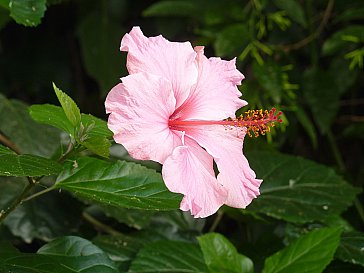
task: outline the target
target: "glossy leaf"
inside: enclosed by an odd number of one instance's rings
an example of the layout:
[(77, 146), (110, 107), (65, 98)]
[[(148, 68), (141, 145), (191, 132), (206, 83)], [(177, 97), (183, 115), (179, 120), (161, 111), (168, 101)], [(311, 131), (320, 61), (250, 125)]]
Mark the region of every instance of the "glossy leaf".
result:
[(136, 272), (140, 273), (145, 272), (159, 272), (174, 273), (183, 272), (194, 273), (209, 272), (206, 266), (203, 262), (203, 256), (197, 244), (174, 241), (159, 241), (147, 245), (139, 251), (136, 258), (134, 259), (128, 272), (132, 273)]
[(109, 155), (109, 149), (111, 145), (110, 141), (105, 137), (101, 136), (99, 137), (93, 137), (89, 138), (82, 142), (83, 147), (84, 146), (91, 151), (100, 156), (105, 157), (107, 158)]
[(36, 26), (40, 23), (46, 9), (46, 0), (10, 0), (9, 3), (10, 16), (19, 24), (27, 26)]
[(0, 245), (0, 271), (5, 272), (30, 273), (71, 273), (75, 272), (92, 273), (96, 272), (111, 273), (115, 273), (119, 272), (112, 261), (108, 257), (105, 253), (84, 239), (70, 236), (70, 237), (59, 238), (55, 242), (51, 242), (50, 245), (46, 245), (39, 250), (39, 253), (35, 254), (21, 253), (9, 245)]
[(150, 224), (151, 218), (156, 212), (154, 211), (145, 211), (145, 210), (125, 208), (104, 205), (99, 207), (95, 206), (90, 207), (91, 212), (95, 210), (98, 211), (103, 211), (106, 215), (115, 219), (119, 222), (124, 224), (135, 229), (140, 230), (144, 228)]
[(199, 237), (198, 238), (199, 243), (203, 253), (204, 258), (210, 273), (219, 273), (223, 272), (236, 273), (254, 273), (253, 265), (252, 261), (247, 257), (238, 253), (236, 249), (232, 243), (228, 241), (225, 237), (219, 234), (215, 233), (210, 233)]
[(0, 156), (3, 155), (8, 154), (12, 155), (16, 155), (16, 153), (7, 147), (6, 147), (2, 145), (0, 145)]
[(32, 155), (20, 155), (5, 153), (0, 152), (0, 162), (1, 160), (0, 169), (0, 176), (26, 176), (30, 177), (43, 176), (47, 176), (57, 174), (62, 170), (61, 165), (56, 162), (55, 161), (38, 156)]
[(264, 265), (263, 273), (289, 273), (293, 272), (298, 273), (304, 272), (317, 273), (321, 273), (325, 267), (329, 264), (333, 257), (340, 240), (341, 228), (321, 228), (323, 229), (316, 230), (302, 236), (297, 240), (282, 250), (267, 258)]
[(39, 124), (31, 118), (28, 112), (28, 106), (21, 102), (16, 100), (9, 100), (0, 93), (0, 129), (15, 145), (19, 153), (30, 154), (48, 157), (52, 155), (59, 145), (59, 131), (51, 127)]
[(197, 219), (193, 218), (189, 212), (185, 212), (178, 210), (173, 211), (167, 211), (159, 212), (152, 216), (150, 223), (148, 227), (150, 231), (154, 231), (155, 233), (160, 234), (165, 238), (169, 240), (184, 241), (190, 242), (195, 241), (195, 237), (201, 234), (206, 222), (206, 219)]
[(71, 98), (65, 93), (61, 90), (53, 83), (53, 87), (59, 101), (61, 105), (68, 120), (69, 120), (73, 127), (75, 127), (79, 125), (81, 121), (81, 117), (80, 110), (72, 98)]
[(341, 238), (341, 241), (336, 253), (336, 257), (343, 261), (348, 262), (355, 264), (360, 264), (358, 265), (364, 266), (364, 233), (354, 231), (352, 232), (344, 233)]
[[(12, 234), (21, 238), (26, 242), (29, 243), (35, 239), (39, 239), (44, 241), (48, 241), (59, 236), (67, 235), (70, 230), (74, 230), (80, 224), (82, 205), (73, 198), (66, 194), (61, 194), (57, 192), (51, 192), (36, 199), (26, 202), (10, 213), (4, 221), (4, 224), (8, 227)], [(0, 181), (0, 186), (4, 194), (5, 198), (10, 198), (5, 196), (12, 194), (13, 198), (17, 197), (21, 192), (26, 183), (23, 181), (19, 181), (11, 180), (14, 184), (6, 183), (7, 188), (3, 187), (2, 181)], [(13, 185), (16, 183), (22, 183), (22, 187), (19, 185)], [(4, 206), (0, 206), (0, 210), (6, 207)], [(0, 198), (4, 198), (1, 193)]]
[(248, 155), (249, 161), (258, 178), (260, 178), (264, 180), (260, 189), (261, 194), (247, 209), (257, 212), (263, 213), (272, 217), (296, 223), (303, 223), (313, 221), (322, 221), (333, 214), (338, 215), (350, 206), (355, 196), (360, 191), (354, 188), (346, 182), (331, 169), (327, 167), (299, 157), (291, 156), (277, 153), (261, 152), (253, 152)]
[(31, 105), (29, 108), (29, 112), (31, 117), (36, 121), (40, 123), (50, 125), (66, 132), (73, 135), (74, 134), (73, 127), (71, 123), (68, 119), (65, 113), (61, 107), (49, 104), (44, 104), (42, 105)]
[(116, 236), (106, 235), (99, 236), (93, 239), (93, 243), (100, 248), (109, 255), (109, 256), (115, 263), (119, 265), (119, 269), (123, 271), (120, 272), (125, 272), (129, 268), (130, 264), (137, 254), (140, 249), (149, 241), (141, 238), (136, 234), (136, 236), (128, 236), (121, 234)]
[(81, 158), (69, 163), (57, 179), (57, 187), (63, 189), (67, 190), (87, 200), (103, 205), (118, 207), (133, 208), (152, 210), (169, 210), (178, 208), (181, 197), (168, 191), (163, 182), (160, 174), (134, 163), (118, 161), (112, 164), (104, 161), (93, 158)]
[(37, 252), (38, 254), (53, 255), (77, 256), (87, 256), (95, 254), (100, 254), (104, 252), (89, 241), (85, 239), (79, 237), (73, 236), (66, 236), (64, 237), (55, 239), (49, 243), (40, 248)]
[[(61, 107), (53, 105), (47, 104), (41, 105), (34, 105), (30, 106), (29, 111), (32, 118), (36, 121), (43, 124), (47, 124), (53, 126), (62, 130), (72, 135), (74, 134), (72, 124), (68, 120), (64, 112)], [(105, 121), (95, 117), (89, 114), (81, 114), (81, 121), (83, 126), (87, 127), (91, 126), (91, 129), (86, 133), (92, 137), (103, 137), (112, 138), (112, 132), (107, 128), (107, 124)]]

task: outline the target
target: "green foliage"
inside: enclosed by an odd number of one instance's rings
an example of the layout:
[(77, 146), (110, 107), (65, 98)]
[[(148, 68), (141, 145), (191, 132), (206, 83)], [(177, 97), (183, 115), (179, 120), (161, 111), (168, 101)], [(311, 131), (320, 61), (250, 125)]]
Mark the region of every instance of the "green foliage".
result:
[(2, 163), (0, 166), (0, 175), (5, 176), (22, 176), (35, 177), (37, 176), (57, 174), (61, 171), (61, 166), (57, 163), (51, 160), (41, 157), (33, 155), (20, 155), (4, 153), (4, 155), (0, 150), (0, 159)]
[(299, 273), (304, 272), (320, 273), (332, 259), (337, 247), (339, 243), (341, 230), (340, 228), (324, 228), (319, 230), (313, 231), (301, 237), (290, 245), (282, 250), (267, 258), (264, 265), (263, 273), (282, 273), (295, 272)]
[[(83, 0), (0, 0), (0, 228), (0, 272), (82, 272), (86, 273), (113, 272), (261, 272), (265, 273), (282, 272), (362, 272), (364, 265), (364, 210), (362, 190), (364, 169), (362, 141), (364, 133), (363, 118), (364, 16), (363, 1), (233, 0), (134, 0), (87, 1)], [(121, 145), (112, 143), (113, 133), (108, 129), (103, 99), (109, 90), (128, 74), (125, 64), (127, 54), (119, 51), (120, 38), (137, 24), (147, 36), (161, 35), (173, 41), (190, 41), (193, 46), (204, 45), (206, 57), (216, 56), (228, 60), (235, 58), (237, 67), (246, 76), (241, 87), (242, 97), (250, 104), (237, 112), (242, 113), (250, 109), (275, 107), (283, 112), (283, 124), (272, 129), (271, 133), (256, 139), (244, 138), (244, 153), (257, 177), (263, 179), (259, 196), (244, 210), (224, 207), (208, 219), (194, 219), (190, 214), (178, 210), (182, 196), (169, 192), (162, 180), (160, 164), (153, 162), (135, 162)], [(67, 94), (53, 85), (55, 93), (50, 90), (52, 81), (67, 90)]]
[(341, 238), (341, 242), (337, 250), (336, 255), (338, 258), (344, 261), (353, 263), (354, 264), (359, 264), (363, 266), (364, 266), (364, 257), (363, 253), (364, 247), (364, 234), (359, 232), (354, 231), (352, 232), (344, 233)]
[(210, 233), (202, 236), (198, 237), (198, 240), (202, 250), (204, 257), (206, 263), (208, 267), (210, 273), (226, 272), (237, 273), (254, 273), (252, 261), (248, 258), (238, 253), (233, 245), (225, 238), (219, 234)]
[(38, 124), (32, 120), (28, 113), (27, 105), (17, 100), (9, 100), (0, 93), (0, 131), (6, 135), (12, 142), (12, 148), (21, 153), (32, 154), (42, 156), (51, 156), (55, 151), (59, 143), (59, 134), (58, 130)]
[(66, 237), (60, 238), (42, 247), (37, 254), (30, 254), (20, 253), (15, 249), (8, 245), (1, 245), (0, 250), (0, 269), (5, 272), (29, 272), (45, 273), (52, 272), (56, 273), (65, 272), (99, 272), (114, 273), (118, 272), (114, 264), (104, 252), (86, 240), (78, 237)]
[[(209, 272), (204, 263), (201, 251), (197, 244), (174, 241), (159, 241), (157, 242), (148, 244), (139, 251), (136, 257), (133, 261), (129, 270), (129, 272), (171, 272), (189, 272), (193, 273), (202, 272)], [(153, 256), (149, 254), (153, 252)]]
[[(7, 217), (4, 221), (4, 225), (10, 230), (13, 235), (23, 239), (25, 242), (30, 243), (34, 240), (37, 239), (47, 242), (57, 237), (69, 234), (69, 230), (76, 229), (80, 223), (81, 207), (79, 202), (70, 196), (53, 192), (31, 202), (27, 202), (20, 206)], [(7, 188), (7, 192), (1, 194), (1, 196), (11, 195), (8, 190), (13, 190), (13, 196), (16, 191), (19, 192), (24, 186), (24, 181), (16, 181), (12, 180), (12, 185)], [(0, 201), (0, 209), (4, 209), (7, 207)], [(1, 181), (0, 183), (4, 183), (6, 181)]]
[[(32, 118), (37, 122), (53, 126), (68, 133), (75, 144), (78, 144), (98, 155), (107, 158), (109, 155), (109, 149), (111, 145), (109, 139), (112, 136), (111, 132), (107, 127), (106, 122), (91, 115), (81, 114), (76, 104), (64, 93), (60, 93), (62, 97), (63, 104), (66, 104), (62, 108), (52, 105), (47, 104), (43, 105), (33, 105), (29, 108), (29, 112)], [(68, 117), (66, 113), (66, 112), (68, 112)]]
[[(302, 223), (314, 221), (323, 221), (330, 216), (339, 214), (347, 208), (352, 202), (355, 196), (359, 191), (346, 182), (331, 169), (308, 160), (301, 158), (276, 153), (262, 152), (255, 152), (249, 155), (252, 165), (258, 176), (262, 178), (264, 182), (261, 187), (261, 196), (251, 204), (250, 209), (254, 211), (263, 213), (275, 218), (297, 223)], [(259, 158), (264, 158), (264, 161), (260, 161)]]
[(8, 0), (8, 7), (10, 12), (10, 16), (19, 24), (26, 26), (30, 26), (34, 27), (41, 23), (42, 18), (46, 9), (46, 0)]
[(152, 170), (146, 168), (135, 163), (118, 161), (112, 164), (98, 159), (82, 157), (66, 164), (63, 172), (58, 176), (56, 186), (62, 189), (66, 189), (87, 200), (101, 204), (116, 207), (136, 208), (150, 210), (168, 210), (177, 208), (180, 201), (179, 195), (169, 192), (162, 181), (161, 175)]
[(81, 114), (79, 109), (75, 102), (65, 93), (62, 91), (53, 83), (53, 87), (59, 101), (61, 105), (68, 120), (71, 124), (74, 127), (79, 126), (81, 121)]

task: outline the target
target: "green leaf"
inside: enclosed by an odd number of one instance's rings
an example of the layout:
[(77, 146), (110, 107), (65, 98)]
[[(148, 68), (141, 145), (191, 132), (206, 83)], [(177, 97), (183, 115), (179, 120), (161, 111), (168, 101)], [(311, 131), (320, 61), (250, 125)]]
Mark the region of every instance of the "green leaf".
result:
[(148, 230), (153, 231), (163, 238), (170, 240), (183, 241), (189, 241), (187, 242), (195, 241), (195, 237), (201, 234), (205, 224), (205, 219), (197, 219), (193, 218), (189, 212), (183, 212), (179, 210), (174, 210), (176, 211), (159, 212), (152, 216)]
[(128, 272), (132, 273), (136, 272), (140, 273), (145, 272), (166, 272), (170, 273), (185, 272), (193, 273), (209, 272), (206, 266), (203, 262), (203, 257), (201, 251), (197, 245), (189, 243), (174, 241), (159, 241), (147, 245), (139, 251), (136, 258), (134, 259)]
[(205, 261), (208, 267), (210, 273), (253, 273), (254, 271), (252, 262), (249, 258), (238, 253), (236, 249), (232, 243), (228, 241), (225, 237), (219, 234), (215, 233), (211, 233), (198, 237), (199, 244), (202, 250)]
[(156, 212), (154, 211), (145, 211), (145, 210), (125, 208), (104, 205), (99, 207), (95, 206), (90, 207), (87, 209), (92, 211), (90, 213), (96, 210), (96, 212), (102, 210), (107, 216), (112, 217), (117, 220), (117, 221), (135, 229), (140, 230), (149, 225), (151, 218)]
[(338, 113), (340, 97), (353, 85), (357, 77), (357, 72), (350, 71), (348, 62), (340, 58), (335, 58), (330, 64), (328, 71), (317, 67), (312, 67), (304, 72), (302, 86), (304, 97), (309, 105), (313, 115), (313, 117), (321, 132), (324, 134), (328, 132)]
[(9, 3), (10, 16), (19, 24), (27, 26), (36, 26), (41, 23), (41, 20), (44, 15), (46, 8), (46, 0), (10, 0)]
[(275, 104), (280, 104), (283, 93), (283, 86), (284, 82), (282, 70), (280, 66), (276, 62), (268, 61), (261, 65), (256, 62), (253, 63), (253, 70), (256, 77), (259, 83), (265, 90), (270, 96)]
[(8, 154), (12, 155), (16, 155), (16, 153), (7, 147), (6, 147), (2, 145), (0, 145), (0, 156), (3, 155)]
[(341, 228), (321, 228), (323, 229), (316, 230), (302, 236), (297, 240), (282, 250), (267, 258), (264, 265), (263, 273), (293, 273), (291, 272), (299, 273), (304, 272), (317, 273), (321, 273), (333, 258), (336, 249), (340, 240)]
[(226, 56), (231, 57), (239, 55), (241, 52), (248, 44), (252, 40), (249, 32), (249, 28), (244, 24), (233, 24), (235, 25), (230, 25), (219, 32), (216, 38), (214, 45), (216, 55), (221, 56)]
[(152, 170), (146, 168), (134, 163), (118, 161), (112, 164), (98, 159), (84, 157), (69, 163), (58, 177), (56, 187), (65, 189), (87, 200), (103, 205), (118, 207), (133, 208), (152, 210), (172, 210), (178, 208), (181, 197), (168, 191), (163, 182), (160, 174)]
[(364, 42), (364, 26), (358, 25), (351, 25), (334, 33), (332, 36), (327, 39), (323, 45), (322, 50), (323, 55), (332, 55), (342, 50), (344, 50), (348, 51), (353, 48), (356, 44), (349, 40), (348, 41), (348, 37), (354, 38), (358, 38), (358, 42)]
[(341, 238), (341, 241), (336, 253), (336, 257), (343, 261), (348, 262), (355, 264), (360, 264), (358, 265), (364, 266), (364, 233), (354, 231), (352, 232), (344, 233)]
[(129, 267), (132, 261), (136, 256), (138, 252), (148, 241), (144, 239), (137, 236), (133, 236), (133, 237), (120, 234), (116, 236), (107, 235), (99, 236), (93, 239), (93, 243), (107, 253), (112, 260), (119, 265), (120, 272), (125, 272)]
[[(62, 130), (72, 135), (74, 135), (73, 129), (72, 125), (67, 118), (62, 108), (58, 106), (47, 104), (41, 105), (32, 105), (29, 109), (30, 114), (33, 119), (38, 122), (43, 124), (47, 124), (53, 126)], [(112, 138), (112, 132), (107, 128), (107, 124), (105, 121), (95, 117), (89, 114), (81, 114), (81, 120), (82, 124), (86, 127), (91, 126), (91, 130), (87, 134), (91, 137), (103, 137)]]
[[(61, 194), (57, 192), (50, 192), (48, 194), (25, 203), (20, 206), (5, 218), (4, 223), (8, 228), (12, 234), (21, 238), (26, 242), (30, 243), (35, 239), (39, 239), (43, 241), (48, 241), (56, 237), (69, 234), (70, 230), (75, 230), (79, 225), (81, 217), (81, 204), (74, 198), (66, 194)], [(26, 183), (26, 181), (19, 181), (11, 180), (12, 184), (0, 181), (1, 190), (8, 194), (12, 194), (13, 198), (19, 195)], [(5, 207), (0, 201), (0, 209)], [(0, 198), (4, 198), (1, 194)], [(17, 183), (20, 185), (15, 185)]]
[(21, 155), (11, 154), (8, 152), (2, 153), (2, 150), (0, 148), (0, 162), (1, 160), (0, 169), (0, 176), (26, 176), (30, 177), (43, 176), (43, 175), (48, 176), (53, 174), (57, 174), (62, 170), (61, 165), (56, 162), (55, 161), (38, 156), (32, 155)]
[(257, 212), (263, 213), (272, 217), (295, 223), (304, 223), (312, 221), (322, 221), (334, 214), (338, 215), (350, 206), (355, 196), (360, 191), (346, 182), (331, 169), (315, 162), (298, 157), (276, 153), (264, 152), (253, 152), (248, 155), (249, 161), (258, 178), (264, 179), (260, 189), (261, 195), (252, 202), (248, 209)]
[(115, 85), (119, 82), (120, 75), (126, 75), (127, 73), (126, 69), (122, 66), (122, 62), (126, 55), (122, 55), (119, 50), (120, 38), (125, 32), (119, 25), (110, 21), (110, 17), (102, 13), (90, 13), (82, 20), (77, 29), (80, 43), (82, 56), (87, 73), (97, 81), (101, 90), (101, 94), (104, 95)]
[(290, 0), (274, 0), (275, 5), (279, 8), (285, 11), (286, 11), (290, 18), (301, 25), (301, 26), (306, 27), (307, 25), (307, 21), (303, 10), (299, 2)]
[(10, 206), (11, 205), (26, 186), (28, 182), (25, 178), (5, 177), (0, 177), (0, 211), (4, 210)]
[(42, 105), (31, 105), (29, 108), (29, 112), (31, 117), (36, 121), (40, 123), (50, 125), (68, 133), (73, 135), (74, 134), (73, 129), (73, 127), (71, 123), (66, 116), (65, 113), (61, 107), (53, 105), (48, 104), (44, 104)]
[(38, 254), (53, 255), (76, 256), (87, 256), (95, 254), (100, 254), (104, 252), (88, 240), (79, 237), (73, 236), (66, 236), (61, 238), (56, 239), (40, 248), (37, 252)]
[(79, 125), (81, 121), (81, 117), (80, 110), (74, 101), (67, 94), (62, 91), (53, 83), (53, 87), (59, 101), (62, 107), (67, 118), (74, 127), (75, 127)]
[(81, 238), (69, 236), (69, 237), (60, 238), (48, 245), (43, 246), (36, 254), (21, 253), (8, 245), (0, 244), (0, 271), (3, 272), (30, 273), (74, 273), (78, 272), (89, 273), (101, 272), (106, 273), (117, 273), (119, 272), (113, 263), (104, 252), (86, 240)]
[(82, 142), (82, 145), (89, 149), (91, 151), (100, 156), (107, 158), (109, 157), (109, 149), (111, 145), (110, 141), (105, 137), (101, 137), (103, 136), (99, 137), (93, 137), (89, 138)]
[(0, 131), (14, 143), (18, 149), (19, 153), (31, 154), (48, 157), (52, 155), (59, 146), (59, 131), (51, 127), (47, 126), (41, 125), (33, 121), (28, 112), (28, 106), (19, 101), (13, 100), (9, 100), (0, 93)]
[(149, 17), (152, 16), (185, 16), (189, 17), (195, 15), (193, 14), (197, 14), (199, 10), (198, 5), (195, 1), (175, 0), (173, 1), (159, 1), (151, 5), (146, 9), (143, 12), (143, 16)]

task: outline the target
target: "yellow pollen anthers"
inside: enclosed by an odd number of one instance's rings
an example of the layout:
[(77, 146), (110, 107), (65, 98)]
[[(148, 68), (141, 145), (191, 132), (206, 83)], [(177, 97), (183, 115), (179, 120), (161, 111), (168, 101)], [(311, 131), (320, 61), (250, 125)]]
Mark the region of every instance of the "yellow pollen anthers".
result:
[(270, 132), (270, 129), (275, 126), (276, 122), (282, 123), (282, 119), (279, 117), (283, 114), (280, 110), (277, 114), (275, 108), (272, 108), (270, 111), (266, 110), (263, 111), (262, 109), (258, 110), (248, 110), (245, 114), (233, 119), (228, 119), (226, 120), (232, 122), (238, 127), (245, 127), (248, 135), (252, 138), (253, 134), (256, 138), (260, 135), (264, 135), (268, 132)]

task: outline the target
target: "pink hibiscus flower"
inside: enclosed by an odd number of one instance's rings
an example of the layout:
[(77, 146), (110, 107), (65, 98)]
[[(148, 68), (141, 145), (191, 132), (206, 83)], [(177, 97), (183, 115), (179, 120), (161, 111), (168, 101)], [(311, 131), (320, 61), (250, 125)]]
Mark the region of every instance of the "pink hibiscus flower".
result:
[[(109, 114), (108, 125), (114, 136), (116, 142), (122, 144), (133, 158), (143, 160), (153, 160), (163, 164), (162, 173), (165, 184), (170, 191), (183, 194), (184, 196), (180, 206), (182, 210), (191, 212), (195, 217), (206, 217), (214, 213), (223, 205), (244, 209), (259, 193), (259, 187), (262, 181), (256, 177), (242, 151), (244, 137), (247, 131), (246, 126), (253, 122), (252, 130), (265, 130), (267, 124), (277, 118), (271, 113), (261, 114), (260, 118), (250, 117), (250, 121), (235, 118), (235, 111), (248, 103), (238, 98), (242, 95), (237, 88), (245, 77), (236, 69), (235, 60), (227, 61), (216, 58), (206, 58), (202, 47), (193, 48), (189, 42), (170, 42), (161, 36), (146, 38), (139, 27), (134, 27), (121, 41), (121, 51), (127, 51), (127, 67), (130, 74), (122, 79), (122, 83), (115, 86), (108, 95), (105, 102), (106, 110)], [(214, 160), (220, 173), (216, 176), (213, 167)]]

